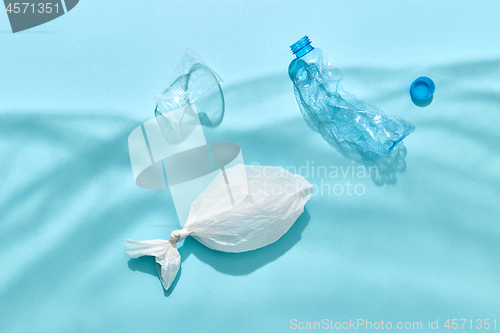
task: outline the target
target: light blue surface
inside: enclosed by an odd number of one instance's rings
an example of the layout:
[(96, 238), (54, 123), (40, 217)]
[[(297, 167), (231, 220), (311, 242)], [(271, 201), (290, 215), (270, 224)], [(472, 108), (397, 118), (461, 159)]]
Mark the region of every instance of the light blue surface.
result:
[[(499, 2), (415, 1), (235, 2), (82, 0), (69, 14), (25, 33), (11, 34), (6, 14), (0, 15), (0, 176), (0, 331), (5, 332), (282, 332), (290, 330), (290, 320), (306, 321), (362, 319), (397, 322), (439, 320), (441, 332), (447, 318), (500, 319), (500, 171), (499, 127), (500, 83)], [(168, 191), (143, 190), (134, 184), (127, 149), (127, 136), (136, 126), (153, 117), (155, 98), (180, 59), (182, 46), (190, 46), (214, 68), (225, 81), (226, 115), (220, 127), (204, 132), (209, 140), (235, 142), (242, 148), (246, 163), (299, 167), (304, 165), (348, 167), (353, 165), (306, 126), (296, 103), (286, 69), (293, 56), (287, 47), (307, 33), (345, 75), (344, 88), (390, 114), (401, 116), (415, 125), (417, 130), (405, 140), (407, 169), (393, 186), (376, 187), (369, 178), (350, 177), (328, 178), (304, 174), (314, 185), (363, 184), (364, 195), (315, 195), (306, 206), (307, 211), (281, 240), (260, 250), (242, 254), (214, 253), (188, 237), (180, 249), (183, 262), (179, 279), (172, 291), (164, 295), (152, 258), (130, 260), (124, 250), (124, 239), (166, 238), (179, 225)], [(417, 108), (408, 97), (409, 84), (420, 75), (432, 77), (440, 91), (427, 108)], [(311, 19), (300, 25), (295, 20), (306, 12)]]

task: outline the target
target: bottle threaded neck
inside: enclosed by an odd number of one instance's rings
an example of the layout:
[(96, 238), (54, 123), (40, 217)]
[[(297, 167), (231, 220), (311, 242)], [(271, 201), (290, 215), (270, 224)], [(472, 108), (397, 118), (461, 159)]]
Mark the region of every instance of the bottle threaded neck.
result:
[(294, 55), (298, 58), (300, 58), (314, 49), (308, 36), (306, 35), (295, 43), (290, 46), (290, 48)]

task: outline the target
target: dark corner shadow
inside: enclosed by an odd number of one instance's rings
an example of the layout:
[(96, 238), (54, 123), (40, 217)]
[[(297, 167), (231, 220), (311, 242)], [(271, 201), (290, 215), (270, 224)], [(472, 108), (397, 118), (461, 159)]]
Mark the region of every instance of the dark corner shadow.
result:
[[(212, 250), (206, 247), (190, 236), (185, 240), (183, 245), (179, 250), (183, 263), (192, 253), (197, 258), (222, 273), (232, 275), (247, 275), (275, 260), (284, 254), (300, 241), (302, 233), (308, 224), (311, 218), (306, 208), (291, 228), (280, 239), (273, 243), (262, 248), (251, 251), (238, 253), (231, 253)], [(191, 275), (196, 272), (190, 272)]]
[(10, 30), (6, 31), (0, 31), (0, 34), (13, 34), (11, 35), (18, 34), (52, 34), (57, 32), (55, 31), (25, 31), (17, 32), (15, 33)]

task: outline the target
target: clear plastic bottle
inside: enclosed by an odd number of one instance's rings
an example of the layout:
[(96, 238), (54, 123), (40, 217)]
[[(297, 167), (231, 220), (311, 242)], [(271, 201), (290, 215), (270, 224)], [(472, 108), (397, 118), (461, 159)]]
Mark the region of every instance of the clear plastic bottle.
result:
[(394, 151), (399, 149), (403, 139), (415, 130), (414, 126), (408, 123), (399, 117), (386, 115), (383, 111), (348, 93), (342, 88), (341, 81), (343, 76), (340, 70), (332, 65), (320, 49), (312, 47), (309, 38), (305, 36), (291, 46), (292, 51), (297, 58), (291, 62), (288, 71), (290, 78), (294, 85), (296, 99), (303, 116), (309, 127), (318, 132), (332, 145), (339, 147), (345, 152), (355, 150), (364, 158), (369, 157), (373, 158), (390, 156)]

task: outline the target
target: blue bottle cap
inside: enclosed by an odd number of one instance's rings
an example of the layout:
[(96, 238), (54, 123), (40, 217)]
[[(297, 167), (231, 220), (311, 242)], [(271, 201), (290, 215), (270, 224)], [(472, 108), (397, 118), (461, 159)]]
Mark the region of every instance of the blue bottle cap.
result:
[(311, 43), (309, 37), (306, 35), (295, 43), (290, 46), (291, 49), (294, 55), (298, 58), (300, 58), (314, 49), (310, 43)]
[[(410, 89), (410, 94), (414, 103), (420, 106), (424, 106), (428, 105), (432, 101), (433, 95), (435, 91), (435, 85), (433, 81), (428, 77), (423, 76), (418, 78), (411, 84)], [(426, 102), (430, 102), (428, 104), (424, 105)]]

